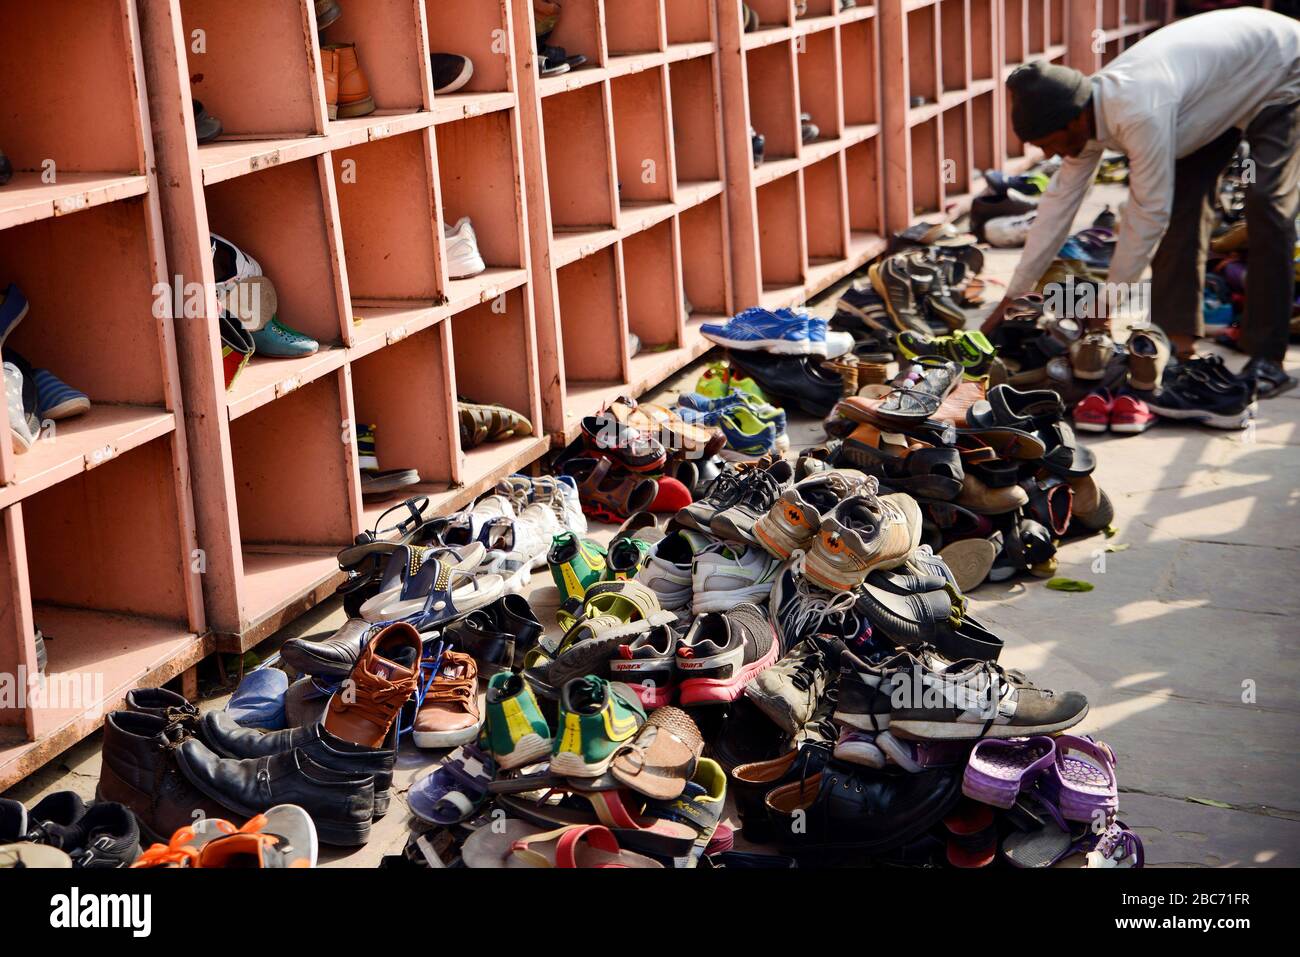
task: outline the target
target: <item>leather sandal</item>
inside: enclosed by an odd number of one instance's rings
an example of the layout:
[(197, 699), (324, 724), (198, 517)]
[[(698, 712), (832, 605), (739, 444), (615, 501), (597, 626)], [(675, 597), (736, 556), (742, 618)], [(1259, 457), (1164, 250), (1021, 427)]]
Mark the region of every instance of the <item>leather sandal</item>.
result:
[(584, 513), (603, 521), (620, 523), (635, 512), (649, 510), (657, 494), (658, 485), (654, 480), (639, 476), (617, 474), (610, 458), (574, 458), (564, 466), (564, 473), (576, 479), (579, 485), (579, 495)]

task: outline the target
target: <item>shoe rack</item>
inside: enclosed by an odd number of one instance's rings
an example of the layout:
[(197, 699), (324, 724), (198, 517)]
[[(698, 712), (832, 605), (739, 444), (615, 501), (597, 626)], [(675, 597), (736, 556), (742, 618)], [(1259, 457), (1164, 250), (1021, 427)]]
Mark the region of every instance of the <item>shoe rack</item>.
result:
[[(798, 305), (883, 252), (882, 166), (881, 53), (879, 7), (865, 2), (841, 11), (839, 0), (809, 0), (804, 16), (798, 16), (794, 0), (756, 0), (747, 4), (759, 15), (759, 28), (745, 33), (741, 0), (718, 0), (727, 165), (727, 201), (732, 223), (732, 265), (737, 308), (760, 306), (771, 309)], [(809, 113), (820, 134), (815, 141), (803, 143), (800, 113)], [(751, 127), (766, 139), (764, 162), (754, 165)]]
[[(456, 397), (503, 403), (542, 422), (523, 183), (514, 17), (508, 0), (343, 0), (343, 16), (318, 36), (315, 0), (139, 0), (170, 271), (198, 290), (189, 317), (177, 322), (199, 543), (206, 561), (202, 582), (208, 620), (220, 650), (245, 650), (331, 593), (340, 579), (335, 553), (406, 494), (427, 494), (435, 513), (459, 508), (504, 476), (528, 466), (550, 447), (544, 432), (470, 450), (460, 448)], [(257, 260), (277, 287), (280, 321), (320, 341), (318, 353), (297, 359), (254, 358), (228, 392), (224, 384), (208, 231), (223, 235)], [(330, 120), (321, 63), (322, 44), (352, 42), (378, 109), (368, 116)], [(380, 469), (416, 468), (423, 482), (379, 504), (363, 499), (356, 438), (359, 427), (374, 424)], [(465, 279), (451, 279), (443, 225), (467, 216), (472, 219), (487, 272)], [(428, 64), (430, 51), (463, 54), (474, 62), (473, 78), (460, 92), (435, 96)], [(223, 135), (211, 144), (196, 145), (192, 97), (223, 122)]]
[(733, 314), (729, 249), (732, 234), (727, 213), (717, 26), (714, 0), (565, 0), (561, 22), (545, 42), (587, 62), (558, 75), (540, 76), (531, 0), (513, 0), (526, 180), (544, 425), (560, 444), (574, 439), (582, 419), (621, 393), (640, 394), (690, 363), (711, 346), (699, 333), (700, 325)]
[[(0, 288), (16, 282), (29, 300), (30, 310), (8, 337), (5, 345), (89, 396), (91, 411), (74, 418), (44, 422), (34, 446), (16, 454), (7, 428), (0, 443), (0, 692), (0, 792), (94, 730), (132, 687), (162, 684), (191, 668), (209, 650), (199, 576), (193, 572), (196, 541), (174, 328), (170, 305), (153, 291), (167, 276), (135, 0), (51, 0), (38, 6), (8, 3), (0, 39), (0, 99), (23, 107), (0, 113), (0, 142), (17, 172), (0, 191)], [(43, 633), (49, 662), (43, 689), (26, 680), (38, 674), (35, 633)], [(94, 84), (67, 63), (96, 64)], [(59, 36), (55, 46), (32, 42), (36, 36)]]

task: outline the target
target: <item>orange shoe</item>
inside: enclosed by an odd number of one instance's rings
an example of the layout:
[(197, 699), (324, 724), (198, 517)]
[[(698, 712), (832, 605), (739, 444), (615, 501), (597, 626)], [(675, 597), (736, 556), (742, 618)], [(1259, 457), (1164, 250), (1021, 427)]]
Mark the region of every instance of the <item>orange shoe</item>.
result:
[(321, 50), (326, 96), (330, 119), (349, 118), (369, 115), (376, 110), (376, 104), (360, 66), (355, 46), (349, 42), (325, 45)]
[(224, 819), (204, 818), (176, 831), (167, 845), (155, 844), (144, 851), (131, 867), (136, 868), (222, 868), (245, 867), (280, 868), (310, 868), (316, 865), (319, 845), (313, 822), (303, 809), (294, 805), (279, 805), (257, 815), (238, 828)]

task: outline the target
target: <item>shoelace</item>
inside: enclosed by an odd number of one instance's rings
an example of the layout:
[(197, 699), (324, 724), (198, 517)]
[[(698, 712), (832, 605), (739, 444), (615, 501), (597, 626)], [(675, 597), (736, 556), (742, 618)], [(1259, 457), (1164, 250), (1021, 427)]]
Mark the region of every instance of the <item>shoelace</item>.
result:
[(845, 613), (852, 609), (858, 597), (852, 592), (842, 592), (832, 597), (815, 591), (807, 582), (804, 572), (806, 553), (797, 549), (792, 556), (791, 568), (796, 584), (796, 597), (785, 616), (788, 624), (785, 630), (787, 634), (793, 633), (800, 636), (817, 632), (828, 619), (838, 616), (842, 620)]
[(746, 476), (742, 481), (742, 488), (739, 494), (739, 503), (762, 509), (770, 508), (772, 503), (781, 495), (782, 491), (781, 485), (769, 471), (755, 471)]

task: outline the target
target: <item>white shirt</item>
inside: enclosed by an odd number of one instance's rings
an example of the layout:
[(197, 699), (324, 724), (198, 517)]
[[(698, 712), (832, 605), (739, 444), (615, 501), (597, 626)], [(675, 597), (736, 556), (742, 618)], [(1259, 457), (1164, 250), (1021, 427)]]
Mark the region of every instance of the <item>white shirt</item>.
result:
[(1091, 78), (1097, 135), (1078, 158), (1066, 158), (1039, 205), (1036, 222), (1026, 242), (1021, 262), (1007, 290), (1011, 296), (1024, 295), (1036, 285), (1070, 234), (1077, 212), (1094, 179), (1105, 149), (1124, 152), (1130, 163), (1130, 192), (1108, 278), (1113, 285), (1139, 282), (1169, 225), (1174, 193), (1175, 164), (1234, 127), (1245, 128), (1264, 108), (1300, 102), (1300, 21), (1263, 9), (1243, 8), (1204, 13), (1166, 26), (1133, 46)]

